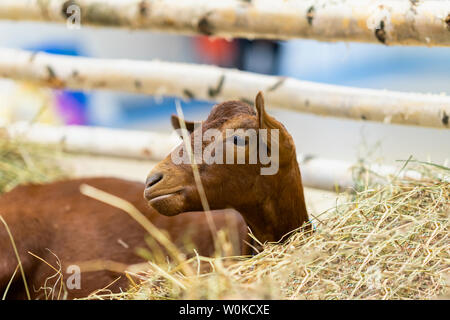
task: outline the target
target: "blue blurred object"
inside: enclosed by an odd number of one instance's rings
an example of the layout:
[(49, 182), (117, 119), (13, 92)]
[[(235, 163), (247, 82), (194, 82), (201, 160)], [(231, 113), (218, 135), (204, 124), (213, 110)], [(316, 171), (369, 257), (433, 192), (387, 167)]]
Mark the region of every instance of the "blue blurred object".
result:
[[(282, 43), (281, 75), (288, 76), (305, 80), (332, 84), (398, 90), (432, 92), (449, 91), (448, 85), (442, 83), (442, 79), (450, 80), (450, 48), (441, 48), (437, 47), (381, 46), (373, 44), (351, 43), (327, 43), (310, 40), (295, 40)], [(425, 77), (431, 80), (425, 82)]]
[(131, 126), (145, 129), (146, 128), (154, 130), (171, 128), (170, 119), (170, 114), (177, 114), (175, 104), (178, 99), (182, 107), (184, 115), (188, 120), (199, 120), (205, 117), (214, 103), (209, 101), (195, 100), (184, 101), (177, 97), (173, 97), (167, 96), (159, 98), (146, 96), (132, 95), (133, 96), (118, 97), (119, 103), (121, 105), (120, 112), (117, 122), (111, 125), (118, 127), (122, 127)]
[[(84, 125), (89, 124), (87, 116), (87, 110), (89, 103), (89, 95), (81, 91), (63, 90), (54, 90), (55, 98), (55, 102), (57, 106), (57, 112), (64, 124), (71, 124)], [(54, 54), (74, 56), (78, 56), (81, 55), (81, 51), (76, 46), (56, 44), (50, 43), (50, 44), (33, 47), (27, 49), (35, 52), (39, 51)]]

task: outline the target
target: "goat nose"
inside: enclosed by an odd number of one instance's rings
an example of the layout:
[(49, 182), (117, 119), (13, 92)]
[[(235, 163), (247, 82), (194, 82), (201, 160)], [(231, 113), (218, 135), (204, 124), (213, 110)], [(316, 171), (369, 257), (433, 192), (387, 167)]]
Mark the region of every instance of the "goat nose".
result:
[(146, 187), (147, 189), (158, 183), (158, 182), (162, 180), (163, 176), (163, 174), (161, 173), (156, 173), (147, 178), (146, 183)]

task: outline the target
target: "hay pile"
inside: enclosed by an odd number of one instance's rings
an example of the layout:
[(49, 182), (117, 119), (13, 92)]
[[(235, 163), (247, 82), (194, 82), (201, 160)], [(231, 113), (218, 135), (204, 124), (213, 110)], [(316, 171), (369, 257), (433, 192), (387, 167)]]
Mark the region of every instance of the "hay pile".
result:
[(316, 231), (311, 237), (297, 230), (284, 244), (267, 244), (260, 254), (225, 267), (222, 259), (208, 259), (215, 269), (212, 273), (187, 276), (178, 272), (179, 268), (160, 270), (153, 267), (139, 277), (143, 282), (126, 293), (112, 297), (123, 299), (338, 299), (429, 299), (448, 294), (450, 263), (449, 221), (450, 209), (450, 168), (422, 165), (415, 168), (422, 171), (424, 177), (421, 181), (392, 179), (389, 184), (367, 187), (354, 194), (349, 194), (346, 202), (336, 206), (326, 219), (316, 218)]
[(59, 160), (62, 154), (60, 148), (56, 146), (47, 146), (25, 142), (20, 139), (11, 139), (5, 131), (0, 131), (0, 194), (9, 191), (17, 185), (27, 183), (42, 183), (56, 180), (66, 175), (61, 165)]

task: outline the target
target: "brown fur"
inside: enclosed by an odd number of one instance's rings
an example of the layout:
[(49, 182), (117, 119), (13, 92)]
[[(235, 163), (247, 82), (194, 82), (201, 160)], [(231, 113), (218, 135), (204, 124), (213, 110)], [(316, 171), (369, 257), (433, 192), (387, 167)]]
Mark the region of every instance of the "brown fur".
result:
[[(50, 267), (29, 253), (33, 253), (58, 268), (55, 256), (59, 259), (65, 280), (70, 275), (65, 272), (69, 265), (101, 260), (129, 265), (144, 261), (135, 252), (135, 248), (146, 247), (146, 231), (123, 211), (82, 195), (79, 191), (80, 184), (87, 184), (120, 197), (134, 204), (154, 225), (168, 233), (176, 245), (188, 255), (193, 255), (192, 248), (185, 246), (187, 233), (200, 255), (210, 256), (214, 250), (212, 235), (200, 202), (190, 165), (174, 165), (169, 156), (155, 167), (149, 175), (145, 196), (147, 201), (141, 196), (145, 186), (140, 183), (112, 178), (96, 178), (61, 181), (43, 185), (33, 185), (21, 186), (0, 197), (0, 213), (8, 224), (16, 243), (31, 292), (32, 298), (44, 298), (42, 288), (47, 279), (56, 273)], [(257, 113), (249, 106), (241, 102), (233, 101), (214, 106), (202, 129), (211, 128), (278, 128), (280, 132), (280, 171), (274, 176), (259, 176), (260, 164), (212, 165), (199, 165), (200, 172), (215, 223), (218, 229), (230, 228), (238, 231), (240, 247), (236, 253), (248, 253), (248, 246), (242, 245), (247, 237), (247, 223), (260, 241), (276, 241), (308, 220), (294, 144), (291, 137), (280, 123), (265, 113), (261, 95), (256, 100)], [(118, 278), (108, 289), (114, 292), (127, 289), (128, 282), (119, 270), (83, 271), (81, 278), (81, 290), (68, 290), (68, 298), (84, 297), (96, 290), (106, 286)], [(4, 227), (0, 224), (0, 294), (2, 294), (18, 264), (10, 240)], [(14, 279), (7, 298), (25, 298), (24, 286), (19, 272)], [(174, 194), (161, 200), (154, 200), (157, 195)], [(54, 277), (48, 281), (50, 286), (56, 282)], [(154, 179), (161, 174), (162, 179)], [(173, 117), (172, 123), (177, 124)]]
[[(213, 128), (218, 129), (223, 133), (228, 129), (279, 129), (279, 172), (274, 175), (260, 175), (261, 164), (236, 164), (231, 165), (215, 164), (200, 164), (199, 169), (208, 201), (212, 209), (220, 209), (231, 207), (240, 212), (255, 235), (261, 241), (278, 241), (287, 233), (299, 227), (308, 220), (308, 216), (305, 204), (301, 176), (296, 156), (295, 146), (292, 138), (283, 125), (265, 112), (262, 94), (258, 94), (255, 104), (257, 113), (250, 106), (240, 101), (229, 101), (215, 106), (211, 111), (206, 121), (202, 123), (201, 131)], [(151, 205), (162, 214), (169, 216), (174, 216), (186, 211), (200, 211), (202, 207), (190, 164), (174, 165), (170, 154), (154, 168), (148, 177), (145, 196)], [(194, 131), (191, 135), (191, 144), (194, 145)], [(158, 199), (159, 195), (171, 195), (162, 199)], [(172, 152), (180, 152), (181, 145)], [(188, 123), (186, 128), (193, 128), (192, 123)], [(246, 152), (248, 160), (249, 147), (247, 145)], [(178, 123), (172, 118), (172, 124)], [(208, 140), (202, 146), (206, 147)]]
[[(70, 265), (88, 261), (101, 260), (118, 262), (127, 265), (144, 262), (134, 251), (138, 247), (148, 248), (145, 242), (146, 231), (125, 212), (82, 195), (79, 191), (79, 186), (84, 183), (121, 197), (134, 204), (157, 227), (170, 233), (171, 238), (180, 248), (185, 244), (186, 232), (190, 230), (192, 239), (199, 254), (209, 256), (213, 253), (212, 240), (208, 225), (202, 212), (193, 212), (171, 218), (160, 215), (153, 209), (148, 207), (142, 196), (143, 184), (114, 178), (90, 178), (56, 182), (50, 184), (21, 186), (0, 197), (0, 211), (9, 226), (18, 248), (29, 286), (33, 298), (44, 298), (44, 291), (34, 292), (43, 286), (46, 279), (56, 273), (51, 268), (28, 253), (29, 251), (57, 267), (55, 255), (61, 260), (63, 272)], [(107, 271), (81, 273), (81, 290), (69, 290), (69, 298), (84, 297), (96, 290), (101, 289), (120, 277), (119, 281), (109, 288), (114, 292), (118, 292), (119, 288), (126, 290), (128, 283), (122, 273)], [(3, 224), (0, 228), (0, 295), (10, 279), (17, 265), (17, 260)], [(215, 224), (224, 228), (230, 219), (232, 225), (239, 229), (240, 237), (245, 237), (247, 230), (240, 215), (232, 211), (221, 211), (214, 215)], [(22, 278), (17, 274), (14, 284), (7, 297), (12, 298), (26, 298)], [(68, 278), (69, 274), (64, 274), (64, 279)], [(121, 243), (125, 243), (129, 248), (124, 247)], [(55, 280), (49, 282), (52, 286)]]

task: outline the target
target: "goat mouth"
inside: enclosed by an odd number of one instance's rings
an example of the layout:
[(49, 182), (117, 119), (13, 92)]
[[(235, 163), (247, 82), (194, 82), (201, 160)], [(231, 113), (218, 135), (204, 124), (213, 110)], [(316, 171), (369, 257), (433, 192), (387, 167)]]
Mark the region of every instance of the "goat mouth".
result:
[(173, 190), (168, 190), (163, 193), (150, 193), (146, 191), (145, 193), (145, 197), (148, 201), (150, 203), (165, 199), (178, 194), (185, 188), (177, 188)]

